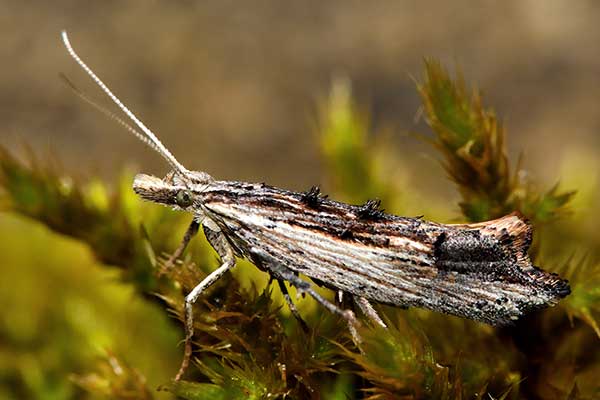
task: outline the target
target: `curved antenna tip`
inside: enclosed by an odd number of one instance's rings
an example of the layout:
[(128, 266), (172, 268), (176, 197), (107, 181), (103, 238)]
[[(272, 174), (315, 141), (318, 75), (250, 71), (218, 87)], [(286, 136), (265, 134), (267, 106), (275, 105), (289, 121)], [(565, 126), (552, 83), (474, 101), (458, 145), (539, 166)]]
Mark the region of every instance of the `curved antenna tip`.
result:
[[(100, 79), (93, 71), (79, 56), (71, 45), (66, 30), (61, 30), (61, 36), (68, 53), (75, 61), (91, 78), (100, 88), (127, 116), (145, 135), (138, 135), (137, 131), (119, 119), (110, 112), (103, 111), (101, 107), (95, 106), (111, 118), (114, 119), (135, 135), (141, 138), (141, 140), (147, 144), (164, 157), (167, 161), (179, 174), (184, 175), (189, 171), (180, 164), (177, 160), (170, 152), (160, 141), (149, 128), (146, 127), (112, 92)], [(94, 105), (93, 101), (89, 102)]]
[(64, 30), (61, 30), (61, 37), (64, 44), (67, 48), (67, 49), (71, 49), (71, 46), (69, 38), (66, 30), (62, 29)]

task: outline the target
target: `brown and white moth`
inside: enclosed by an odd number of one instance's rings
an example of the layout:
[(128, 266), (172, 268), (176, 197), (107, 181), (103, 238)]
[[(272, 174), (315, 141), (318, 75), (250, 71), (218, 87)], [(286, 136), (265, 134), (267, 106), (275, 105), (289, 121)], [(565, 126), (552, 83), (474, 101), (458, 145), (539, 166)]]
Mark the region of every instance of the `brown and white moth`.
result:
[(292, 311), (297, 313), (284, 285), (286, 281), (313, 297), (329, 310), (347, 319), (356, 341), (360, 340), (354, 328), (357, 322), (352, 311), (342, 309), (319, 295), (308, 282), (300, 278), (301, 274), (320, 284), (351, 297), (361, 311), (375, 323), (385, 326), (370, 301), (398, 306), (421, 307), (494, 325), (506, 324), (531, 311), (552, 305), (570, 293), (568, 282), (533, 265), (527, 254), (532, 238), (532, 228), (519, 214), (511, 214), (496, 220), (479, 223), (450, 225), (391, 215), (380, 210), (378, 200), (357, 206), (329, 200), (316, 187), (302, 194), (262, 184), (215, 180), (205, 172), (191, 171), (182, 166), (159, 140), (110, 90), (76, 54), (63, 30), (62, 38), (69, 53), (123, 112), (130, 118), (140, 131), (78, 92), (80, 96), (123, 126), (164, 157), (173, 169), (162, 179), (140, 173), (134, 178), (133, 189), (143, 199), (191, 213), (194, 217), (181, 244), (170, 259), (169, 264), (182, 254), (187, 244), (202, 226), (207, 239), (220, 256), (222, 265), (210, 274), (185, 297), (185, 358), (176, 379), (180, 379), (190, 361), (193, 330), (193, 305), (203, 291), (235, 265), (236, 256), (246, 258), (276, 279)]

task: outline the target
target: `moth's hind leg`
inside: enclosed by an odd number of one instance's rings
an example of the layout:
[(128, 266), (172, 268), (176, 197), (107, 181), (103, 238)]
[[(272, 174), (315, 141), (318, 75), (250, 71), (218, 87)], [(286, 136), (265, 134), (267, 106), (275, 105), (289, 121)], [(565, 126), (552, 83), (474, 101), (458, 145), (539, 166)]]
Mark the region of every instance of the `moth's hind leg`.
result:
[(296, 319), (301, 326), (304, 332), (308, 332), (308, 326), (302, 318), (291, 297), (285, 284), (284, 280), (277, 278), (277, 282), (284, 298), (292, 314)]
[(363, 297), (357, 296), (350, 293), (339, 290), (338, 289), (337, 293), (337, 300), (339, 304), (343, 304), (343, 300), (345, 296), (348, 296), (352, 301), (370, 321), (382, 327), (387, 328), (387, 325), (383, 321), (368, 299)]
[(192, 352), (192, 340), (194, 332), (193, 306), (204, 290), (214, 283), (227, 271), (235, 266), (235, 255), (233, 250), (225, 237), (222, 233), (205, 228), (205, 233), (209, 242), (218, 253), (222, 263), (220, 267), (211, 273), (188, 294), (185, 299), (185, 328), (186, 332), (184, 357), (180, 368), (175, 378), (176, 381), (180, 380), (188, 366)]

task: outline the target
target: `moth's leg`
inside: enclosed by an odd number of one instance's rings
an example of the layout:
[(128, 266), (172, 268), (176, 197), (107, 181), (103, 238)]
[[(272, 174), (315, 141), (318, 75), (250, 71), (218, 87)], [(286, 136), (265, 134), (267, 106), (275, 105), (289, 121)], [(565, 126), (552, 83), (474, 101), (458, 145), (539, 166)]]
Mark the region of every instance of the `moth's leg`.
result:
[(307, 293), (311, 296), (320, 304), (331, 312), (344, 318), (346, 321), (355, 344), (360, 348), (362, 341), (358, 333), (357, 328), (360, 324), (351, 310), (345, 310), (338, 307), (323, 297), (313, 289), (311, 285), (297, 276), (294, 272), (282, 264), (272, 256), (263, 250), (255, 247), (250, 249), (250, 252), (260, 260), (260, 264), (266, 267), (277, 279), (281, 279), (287, 281), (294, 286), (301, 292)]
[(347, 323), (354, 342), (359, 346), (362, 341), (357, 330), (359, 323), (354, 314), (351, 310), (345, 310), (340, 308), (323, 297), (313, 289), (310, 284), (299, 277), (291, 270), (275, 262), (269, 264), (270, 271), (276, 275), (280, 279), (286, 280), (300, 291), (308, 294), (313, 297), (316, 301), (331, 312), (341, 316), (345, 319)]
[(205, 228), (206, 235), (209, 242), (218, 253), (222, 263), (220, 267), (211, 273), (186, 296), (185, 301), (185, 326), (186, 332), (184, 357), (180, 368), (174, 380), (180, 380), (185, 371), (188, 367), (192, 352), (192, 338), (194, 333), (193, 316), (193, 305), (201, 294), (206, 289), (215, 282), (226, 272), (230, 269), (235, 266), (235, 257), (233, 249), (225, 237), (222, 233)]
[(159, 273), (161, 275), (163, 274), (174, 265), (175, 262), (183, 253), (188, 244), (194, 235), (198, 232), (200, 224), (194, 219), (189, 226), (186, 232), (180, 245), (175, 251), (163, 265)]
[(293, 301), (292, 300), (287, 288), (283, 280), (281, 279), (276, 279), (278, 283), (280, 289), (289, 308), (292, 314), (300, 324), (304, 332), (308, 332), (308, 326), (301, 316)]
[(320, 304), (331, 312), (340, 315), (349, 322), (358, 323), (352, 311), (350, 310), (343, 310), (323, 297), (313, 289), (311, 285), (297, 276), (292, 271), (285, 267), (278, 265), (270, 265), (271, 271), (275, 272), (278, 277), (286, 281), (287, 281), (301, 291), (307, 293), (315, 299)]
[(363, 297), (356, 296), (352, 296), (355, 303), (366, 316), (373, 322), (379, 325), (384, 328), (387, 328), (386, 324), (383, 321), (377, 312), (369, 301), (369, 300)]

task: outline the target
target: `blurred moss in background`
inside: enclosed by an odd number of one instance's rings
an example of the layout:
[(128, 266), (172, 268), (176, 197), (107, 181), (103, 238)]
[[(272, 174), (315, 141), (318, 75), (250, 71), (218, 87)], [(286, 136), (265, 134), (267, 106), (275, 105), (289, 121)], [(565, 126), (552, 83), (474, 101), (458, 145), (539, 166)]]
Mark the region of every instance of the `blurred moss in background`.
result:
[[(262, 3), (253, 7), (227, 2), (84, 3), (60, 2), (33, 7), (10, 1), (3, 5), (6, 46), (0, 47), (0, 58), (12, 61), (1, 68), (0, 235), (0, 399), (144, 398), (226, 399), (231, 398), (423, 398), (590, 399), (600, 397), (600, 278), (598, 97), (600, 53), (590, 52), (600, 32), (595, 16), (600, 10), (595, 3), (509, 1), (492, 9), (468, 2), (394, 2)], [(525, 317), (514, 326), (499, 329), (422, 310), (380, 307), (391, 329), (363, 328), (365, 354), (351, 344), (345, 324), (308, 299), (299, 299), (299, 309), (311, 328), (305, 333), (283, 305), (278, 289), (268, 285), (268, 276), (244, 261), (210, 290), (196, 310), (195, 362), (182, 383), (171, 382), (182, 356), (182, 295), (217, 265), (216, 256), (203, 238), (195, 239), (179, 267), (166, 276), (156, 275), (165, 255), (176, 247), (190, 218), (137, 200), (129, 188), (135, 171), (166, 173), (159, 157), (79, 102), (55, 77), (62, 71), (93, 95), (97, 92), (67, 58), (57, 35), (62, 28), (69, 29), (74, 44), (103, 78), (156, 131), (187, 168), (204, 169), (219, 178), (261, 181), (300, 191), (318, 183), (331, 198), (357, 203), (377, 196), (388, 212), (446, 222), (486, 220), (518, 209), (535, 224), (535, 240), (531, 255), (537, 264), (570, 280), (573, 293), (554, 308)], [(135, 159), (145, 166), (123, 171)]]

